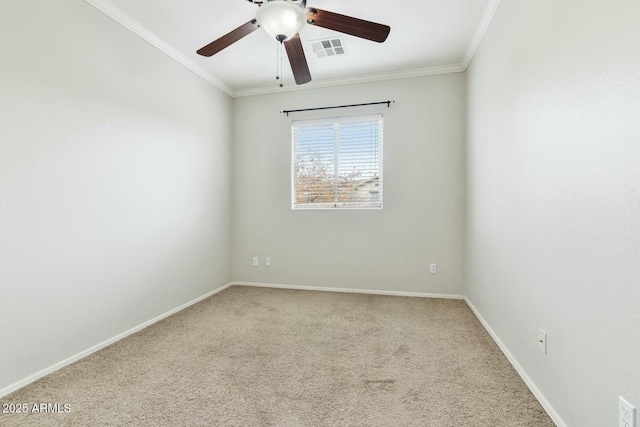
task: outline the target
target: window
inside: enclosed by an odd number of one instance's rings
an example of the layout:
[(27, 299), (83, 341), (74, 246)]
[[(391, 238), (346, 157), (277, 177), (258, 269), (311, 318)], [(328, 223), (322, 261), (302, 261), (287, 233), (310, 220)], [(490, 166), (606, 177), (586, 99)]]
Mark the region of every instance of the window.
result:
[(383, 120), (382, 115), (352, 117), (292, 122), (292, 209), (331, 208), (382, 208), (382, 164)]

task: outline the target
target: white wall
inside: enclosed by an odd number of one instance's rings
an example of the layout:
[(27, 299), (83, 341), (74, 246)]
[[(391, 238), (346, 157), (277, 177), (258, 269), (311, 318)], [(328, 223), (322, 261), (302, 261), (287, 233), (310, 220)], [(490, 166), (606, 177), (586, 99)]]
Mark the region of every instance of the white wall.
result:
[(5, 0), (0, 3), (0, 201), (0, 392), (40, 371), (221, 286), (231, 281), (230, 236), (231, 99), (83, 1)]
[[(636, 408), (640, 408), (640, 3), (635, 0), (604, 1), (504, 0), (468, 72), (468, 120), (466, 234), (466, 295), (567, 426), (596, 427), (617, 425), (617, 397), (623, 394)], [(537, 328), (544, 328), (548, 334), (548, 356), (542, 355), (537, 348)]]
[[(462, 295), (463, 282), (464, 80), (463, 73), (437, 76), (239, 98), (234, 100), (234, 131), (233, 276), (235, 281), (293, 285)], [(384, 113), (384, 206), (383, 210), (291, 211), (291, 124), (293, 120), (378, 113)], [(391, 107), (384, 106), (284, 115), (279, 110), (382, 101), (390, 99), (397, 102)], [(438, 275), (429, 275), (429, 262), (438, 263)], [(260, 256), (260, 267), (252, 267), (252, 256)], [(272, 256), (272, 267), (264, 267), (264, 256)]]

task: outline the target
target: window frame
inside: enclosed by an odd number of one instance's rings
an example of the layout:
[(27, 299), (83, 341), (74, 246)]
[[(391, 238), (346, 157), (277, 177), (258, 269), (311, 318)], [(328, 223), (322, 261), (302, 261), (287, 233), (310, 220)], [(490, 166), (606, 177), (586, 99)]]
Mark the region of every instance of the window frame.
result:
[[(312, 119), (291, 121), (291, 209), (298, 211), (333, 210), (372, 210), (383, 210), (383, 162), (384, 128), (384, 117), (382, 113), (373, 114)], [(375, 121), (378, 123), (379, 133), (377, 139), (377, 152), (378, 162), (377, 176), (379, 184), (378, 199), (376, 202), (350, 202), (334, 203), (326, 202), (316, 205), (312, 203), (301, 203), (297, 202), (296, 182), (296, 170), (298, 151), (298, 145), (296, 129), (305, 126), (313, 126), (351, 124), (368, 122)], [(338, 180), (333, 177), (334, 185), (338, 184)], [(338, 148), (338, 141), (336, 141), (336, 151)]]

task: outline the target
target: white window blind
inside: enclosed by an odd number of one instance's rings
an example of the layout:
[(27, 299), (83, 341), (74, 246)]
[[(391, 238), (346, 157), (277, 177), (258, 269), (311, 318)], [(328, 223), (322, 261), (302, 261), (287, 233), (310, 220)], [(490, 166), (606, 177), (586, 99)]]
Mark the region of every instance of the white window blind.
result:
[(383, 117), (378, 115), (302, 121), (293, 121), (292, 129), (292, 209), (331, 208), (382, 208), (383, 183), (382, 174)]

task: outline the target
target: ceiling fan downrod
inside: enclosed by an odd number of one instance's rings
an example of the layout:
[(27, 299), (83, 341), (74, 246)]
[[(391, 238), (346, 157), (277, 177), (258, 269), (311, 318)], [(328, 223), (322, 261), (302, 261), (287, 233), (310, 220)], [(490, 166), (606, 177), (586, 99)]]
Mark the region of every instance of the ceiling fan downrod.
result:
[[(246, 0), (249, 1), (251, 3), (261, 5), (267, 2), (272, 1), (278, 1), (276, 0)], [(306, 7), (306, 0), (284, 0), (286, 1), (290, 1), (291, 3), (300, 4), (303, 8)]]

